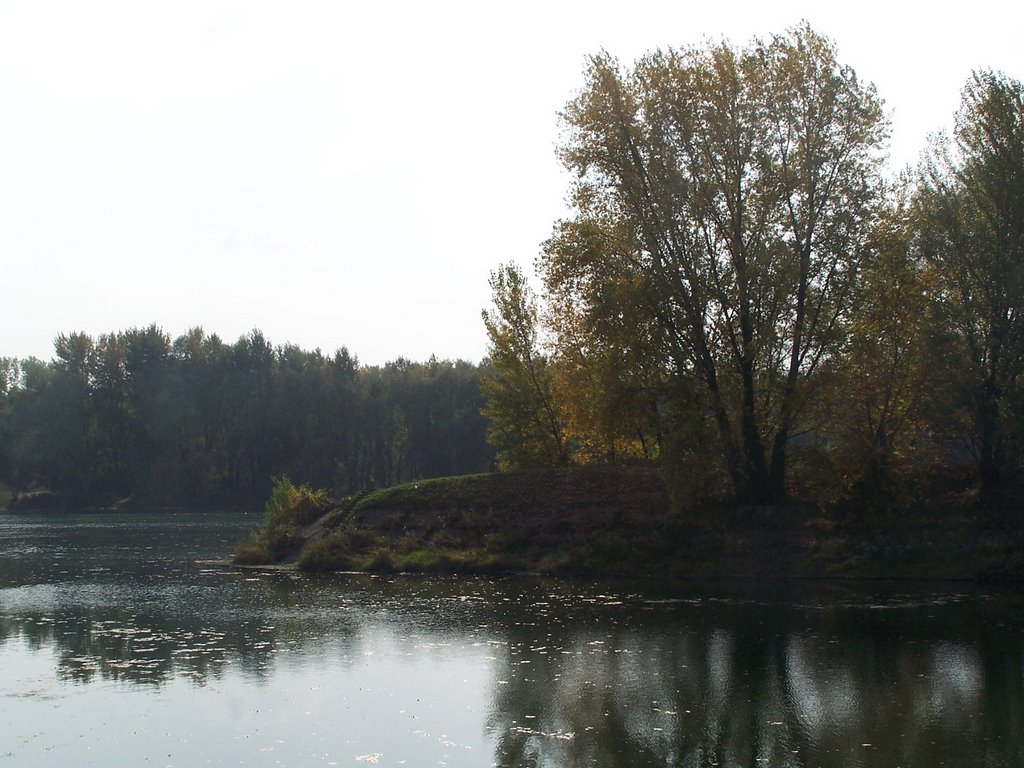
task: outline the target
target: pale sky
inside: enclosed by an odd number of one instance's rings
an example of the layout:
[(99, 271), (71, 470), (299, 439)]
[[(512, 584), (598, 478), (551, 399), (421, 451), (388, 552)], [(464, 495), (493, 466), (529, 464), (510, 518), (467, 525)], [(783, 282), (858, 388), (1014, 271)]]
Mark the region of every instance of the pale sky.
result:
[(156, 323), (174, 337), (197, 325), (229, 342), (257, 327), (272, 341), (331, 352), (344, 345), (364, 363), (377, 364), (400, 357), (482, 359), (487, 343), (479, 312), (489, 305), (488, 274), (503, 262), (516, 261), (529, 271), (555, 220), (563, 216), (569, 181), (557, 163), (558, 112), (581, 86), (585, 57), (604, 47), (626, 64), (655, 47), (682, 46), (725, 37), (737, 44), (783, 31), (804, 19), (837, 43), (839, 59), (876, 86), (892, 117), (891, 167), (915, 162), (930, 132), (948, 126), (971, 69), (988, 66), (1024, 79), (1024, 6), (1014, 2), (929, 3), (721, 2), (580, 0), (518, 3), (262, 1), (0, 0), (0, 356), (51, 358), (56, 334), (73, 331), (98, 334)]

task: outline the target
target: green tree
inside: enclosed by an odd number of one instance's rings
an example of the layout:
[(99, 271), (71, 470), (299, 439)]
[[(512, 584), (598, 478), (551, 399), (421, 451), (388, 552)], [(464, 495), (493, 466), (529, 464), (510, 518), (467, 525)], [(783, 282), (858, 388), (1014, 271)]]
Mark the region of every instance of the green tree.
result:
[(194, 327), (174, 341), (164, 380), (165, 397), (170, 403), (176, 423), (169, 436), (173, 442), (164, 449), (176, 458), (174, 496), (183, 503), (222, 503), (231, 499), (224, 486), (227, 426), (225, 414), (224, 382), (229, 366), (229, 349), (216, 334), (208, 335), (201, 327)]
[(979, 465), (982, 499), (990, 499), (1008, 465), (1007, 402), (1019, 387), (1024, 360), (1024, 326), (1021, 315), (1024, 305), (1024, 92), (1021, 82), (994, 71), (975, 72), (964, 88), (952, 138), (938, 138), (919, 175), (920, 248), (935, 274), (934, 307), (940, 326), (947, 336), (948, 346), (938, 352), (950, 364), (949, 373), (973, 422), (972, 444)]
[(488, 361), (481, 379), (481, 387), (487, 402), (482, 412), (492, 421), (487, 437), (497, 450), (498, 464), (505, 468), (561, 465), (568, 460), (563, 421), (556, 408), (547, 357), (541, 352), (538, 341), (538, 313), (537, 302), (521, 270), (510, 263), (492, 274), (490, 280), (494, 308), (481, 314), (488, 336)]
[[(797, 425), (815, 372), (845, 338), (863, 236), (872, 220), (878, 185), (879, 156), (888, 128), (873, 88), (860, 83), (853, 71), (838, 64), (832, 44), (805, 26), (738, 50), (726, 43), (651, 53), (626, 74), (607, 53), (591, 58), (583, 91), (563, 112), (569, 135), (561, 157), (579, 179), (574, 192), (577, 220), (560, 226), (546, 252), (546, 279), (580, 286), (579, 305), (591, 309), (615, 294), (606, 281), (628, 279), (645, 287), (638, 301), (651, 320), (638, 327), (655, 329), (659, 365), (665, 377), (686, 377), (699, 383), (737, 499), (747, 502), (770, 503), (783, 497), (787, 444)], [(610, 232), (597, 252), (580, 261), (582, 273), (566, 267), (566, 228), (585, 225)]]
[(424, 364), (401, 359), (381, 367), (364, 368), (343, 348), (329, 358), (317, 350), (307, 352), (294, 345), (274, 346), (257, 330), (230, 345), (196, 327), (173, 341), (156, 326), (101, 335), (97, 341), (81, 333), (57, 337), (53, 362), (0, 360), (0, 477), (16, 490), (49, 488), (69, 504), (102, 504), (131, 497), (138, 503), (181, 504), (239, 504), (267, 495), (273, 475), (286, 474), (343, 496), (372, 485), (387, 485), (421, 477), (479, 472), (490, 466), (492, 453), (486, 441), (478, 365), (432, 359)]
[(13, 403), (17, 396), (21, 381), (21, 374), (20, 363), (16, 358), (0, 357), (0, 481), (9, 484), (13, 484), (14, 476), (14, 465), (11, 445), (14, 435), (11, 423), (11, 416), (13, 409)]

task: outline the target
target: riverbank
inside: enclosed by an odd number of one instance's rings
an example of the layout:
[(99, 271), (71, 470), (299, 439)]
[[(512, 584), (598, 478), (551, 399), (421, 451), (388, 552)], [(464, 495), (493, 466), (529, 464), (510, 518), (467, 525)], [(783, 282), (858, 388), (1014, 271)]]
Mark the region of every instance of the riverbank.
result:
[(660, 471), (650, 464), (475, 475), (422, 481), (358, 495), (329, 506), (324, 516), (293, 529), (271, 557), (256, 535), (238, 546), (236, 563), (287, 562), (309, 571), (510, 572), (614, 576), (700, 577), (804, 577), (994, 579), (1020, 580), (1024, 575), (1024, 544), (1020, 508), (1012, 498), (996, 510), (978, 510), (966, 485), (935, 480), (930, 494), (869, 504), (851, 498), (826, 506), (798, 502), (772, 507), (745, 508), (720, 502), (673, 513)]

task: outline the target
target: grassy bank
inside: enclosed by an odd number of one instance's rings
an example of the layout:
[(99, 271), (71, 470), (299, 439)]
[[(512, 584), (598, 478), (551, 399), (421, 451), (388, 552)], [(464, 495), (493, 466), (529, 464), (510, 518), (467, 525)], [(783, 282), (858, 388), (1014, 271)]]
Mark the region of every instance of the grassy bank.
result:
[(629, 572), (641, 567), (635, 556), (653, 543), (665, 521), (667, 500), (659, 475), (646, 467), (613, 470), (585, 469), (482, 475), (430, 480), (377, 491), (362, 498), (331, 535), (312, 542), (302, 553), (300, 567), (441, 572), (452, 571)]
[(849, 497), (827, 508), (799, 503), (767, 508), (745, 508), (720, 502), (673, 514), (661, 475), (654, 466), (638, 465), (476, 475), (420, 481), (329, 503), (320, 497), (312, 507), (307, 493), (296, 520), (278, 510), (275, 521), (238, 546), (236, 563), (295, 562), (300, 569), (427, 572), (532, 572), (568, 574), (693, 577), (714, 576), (758, 576), (897, 578), (1020, 578), (1024, 573), (1024, 537), (1019, 506), (1012, 497), (1000, 509), (979, 511), (964, 484), (932, 482), (929, 495), (888, 496), (884, 502)]

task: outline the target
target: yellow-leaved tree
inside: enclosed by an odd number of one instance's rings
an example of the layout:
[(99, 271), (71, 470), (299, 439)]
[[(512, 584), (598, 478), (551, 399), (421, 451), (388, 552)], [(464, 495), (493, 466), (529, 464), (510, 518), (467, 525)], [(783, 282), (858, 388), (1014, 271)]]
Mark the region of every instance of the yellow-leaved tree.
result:
[(591, 58), (582, 91), (563, 112), (567, 136), (560, 155), (577, 179), (572, 197), (576, 216), (558, 225), (540, 266), (548, 291), (571, 305), (602, 344), (590, 341), (590, 349), (647, 369), (660, 377), (665, 411), (679, 426), (701, 421), (716, 437), (713, 448), (729, 477), (735, 497), (745, 503), (772, 503), (784, 497), (787, 445), (798, 430), (818, 371), (841, 347), (847, 337), (865, 237), (873, 225), (887, 123), (874, 90), (837, 62), (833, 45), (806, 26), (741, 48), (725, 43), (651, 53), (626, 71), (606, 52)]

